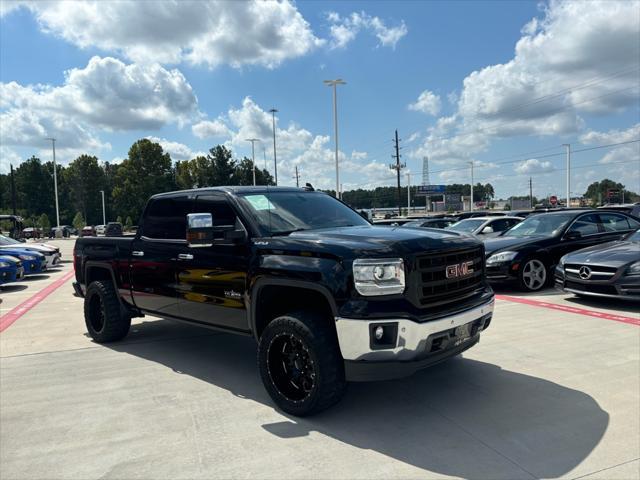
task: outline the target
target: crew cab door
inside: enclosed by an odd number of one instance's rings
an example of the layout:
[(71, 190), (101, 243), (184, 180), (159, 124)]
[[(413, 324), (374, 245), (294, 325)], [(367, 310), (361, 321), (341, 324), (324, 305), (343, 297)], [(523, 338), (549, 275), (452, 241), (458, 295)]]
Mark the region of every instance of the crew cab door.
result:
[(178, 312), (176, 285), (176, 259), (186, 244), (186, 216), (194, 200), (184, 197), (161, 197), (152, 199), (146, 210), (141, 228), (132, 244), (130, 256), (130, 270), (133, 301), (138, 308), (162, 316), (176, 316)]
[[(186, 244), (181, 245), (180, 251), (177, 256), (177, 288), (179, 316), (202, 323), (237, 330), (248, 331), (249, 327), (246, 308), (247, 275), (250, 259), (250, 245), (246, 239), (238, 243), (223, 241), (222, 235), (215, 235), (213, 245), (204, 247), (191, 247)], [(238, 215), (223, 193), (205, 193), (197, 196), (191, 213), (211, 213), (213, 228), (225, 225), (234, 225)]]

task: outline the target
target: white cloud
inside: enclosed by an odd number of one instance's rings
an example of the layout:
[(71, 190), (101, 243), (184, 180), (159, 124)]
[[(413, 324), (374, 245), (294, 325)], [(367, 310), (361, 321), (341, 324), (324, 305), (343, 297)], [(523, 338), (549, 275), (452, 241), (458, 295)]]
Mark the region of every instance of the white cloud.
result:
[(548, 161), (541, 161), (537, 159), (529, 159), (520, 163), (514, 167), (515, 171), (520, 174), (529, 174), (534, 173), (549, 172), (554, 170), (553, 165)]
[(634, 141), (637, 143), (630, 143), (614, 147), (603, 155), (598, 163), (607, 164), (625, 162), (629, 162), (629, 166), (633, 169), (637, 168), (637, 165), (640, 160), (640, 123), (639, 123), (625, 130), (619, 130), (613, 129), (606, 132), (601, 132), (590, 130), (579, 137), (580, 142), (586, 145), (604, 145)]
[(155, 143), (160, 144), (163, 150), (170, 155), (172, 160), (177, 161), (190, 160), (198, 156), (206, 156), (206, 152), (194, 152), (191, 148), (184, 144), (153, 136), (145, 137)]
[(329, 28), (331, 40), (330, 44), (331, 48), (343, 48), (356, 38), (359, 32), (365, 30), (369, 30), (377, 37), (380, 46), (395, 48), (399, 40), (409, 32), (403, 20), (398, 26), (392, 27), (387, 27), (386, 23), (377, 16), (371, 16), (364, 12), (354, 12), (347, 16), (341, 17), (337, 12), (329, 12), (326, 17), (330, 24)]
[(14, 150), (0, 144), (0, 173), (8, 173), (10, 170), (10, 165), (16, 166), (24, 160)]
[(195, 136), (202, 139), (209, 138), (224, 138), (229, 136), (231, 132), (221, 119), (216, 119), (212, 121), (204, 120), (197, 123), (192, 126), (192, 131)]
[(422, 112), (429, 115), (436, 116), (440, 112), (441, 106), (441, 100), (439, 96), (428, 90), (424, 90), (419, 96), (417, 100), (413, 103), (408, 105), (409, 110), (417, 111)]
[(422, 145), (409, 153), (413, 158), (427, 155), (436, 164), (455, 168), (487, 149), (494, 140), (514, 136), (556, 136), (579, 132), (585, 128), (584, 116), (615, 114), (633, 105), (640, 97), (638, 61), (640, 57), (640, 43), (638, 39), (640, 20), (635, 2), (620, 1), (566, 2), (553, 1), (545, 9), (541, 19), (535, 19), (525, 26), (522, 36), (516, 45), (514, 57), (506, 63), (488, 66), (467, 76), (457, 99), (452, 96), (449, 101), (456, 104), (457, 110), (453, 115), (439, 118), (435, 126), (429, 127)]
[(137, 62), (179, 63), (183, 61), (212, 68), (224, 63), (237, 68), (246, 65), (259, 65), (272, 68), (289, 59), (302, 56), (323, 43), (313, 32), (294, 4), (289, 1), (226, 1), (176, 0), (170, 1), (145, 1), (123, 2), (87, 1), (83, 2), (71, 1), (32, 2), (26, 4), (34, 14), (43, 31), (60, 37), (81, 48), (98, 48), (104, 51), (121, 53)]

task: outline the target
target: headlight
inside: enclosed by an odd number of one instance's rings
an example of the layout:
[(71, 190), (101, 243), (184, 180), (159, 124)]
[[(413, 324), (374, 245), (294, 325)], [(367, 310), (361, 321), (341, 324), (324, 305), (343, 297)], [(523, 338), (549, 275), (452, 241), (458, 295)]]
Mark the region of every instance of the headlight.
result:
[(509, 251), (500, 252), (492, 255), (491, 254), (486, 261), (487, 266), (488, 265), (507, 262), (513, 260), (516, 256), (518, 252)]
[(640, 261), (636, 261), (636, 262), (630, 265), (627, 270), (627, 275), (630, 276), (640, 276)]
[(361, 295), (368, 296), (398, 294), (404, 292), (405, 284), (404, 264), (402, 259), (356, 259), (353, 264), (354, 281), (356, 289)]
[(18, 257), (22, 260), (28, 261), (35, 260), (36, 257), (35, 256), (27, 255), (18, 255)]
[(563, 267), (565, 263), (566, 259), (566, 256), (564, 256), (560, 258), (558, 265), (561, 267)]
[(6, 262), (0, 262), (0, 268), (5, 268), (10, 266), (10, 264)]

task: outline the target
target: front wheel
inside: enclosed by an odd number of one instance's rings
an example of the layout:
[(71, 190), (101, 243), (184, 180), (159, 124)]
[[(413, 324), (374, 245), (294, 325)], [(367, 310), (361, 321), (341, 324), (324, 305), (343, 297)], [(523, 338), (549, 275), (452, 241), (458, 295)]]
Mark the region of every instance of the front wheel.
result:
[(519, 281), (522, 288), (526, 291), (533, 292), (541, 290), (546, 285), (548, 276), (545, 264), (539, 258), (532, 258), (523, 263), (520, 270)]
[(298, 416), (308, 416), (319, 412), (331, 406), (340, 400), (346, 388), (343, 360), (340, 353), (336, 334), (328, 320), (309, 312), (297, 312), (276, 318), (266, 326), (259, 341), (258, 352), (258, 364), (263, 383), (267, 391), (278, 407), (287, 413)]

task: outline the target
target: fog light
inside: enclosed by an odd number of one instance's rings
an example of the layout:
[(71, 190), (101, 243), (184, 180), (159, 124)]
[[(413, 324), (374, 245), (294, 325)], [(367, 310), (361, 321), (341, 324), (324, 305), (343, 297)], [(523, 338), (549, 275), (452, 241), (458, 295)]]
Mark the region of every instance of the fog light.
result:
[(381, 340), (383, 337), (384, 333), (384, 329), (382, 326), (378, 326), (375, 330), (375, 336), (376, 340)]

